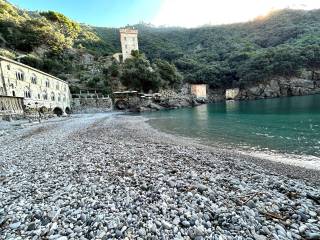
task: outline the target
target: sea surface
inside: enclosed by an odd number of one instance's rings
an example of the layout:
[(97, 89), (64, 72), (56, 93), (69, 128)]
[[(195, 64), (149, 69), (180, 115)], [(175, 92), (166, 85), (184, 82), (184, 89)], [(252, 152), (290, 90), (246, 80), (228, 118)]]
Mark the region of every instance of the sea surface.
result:
[(315, 95), (311, 96), (292, 97), (251, 101), (243, 101), (239, 102), (231, 101), (223, 103), (210, 104), (192, 108), (187, 108), (149, 113), (142, 114), (148, 118), (151, 125), (159, 130), (184, 137), (195, 138), (204, 144), (221, 145), (227, 148), (235, 148), (245, 150), (249, 150), (264, 153), (279, 153), (290, 154), (298, 156), (320, 157), (320, 95)]

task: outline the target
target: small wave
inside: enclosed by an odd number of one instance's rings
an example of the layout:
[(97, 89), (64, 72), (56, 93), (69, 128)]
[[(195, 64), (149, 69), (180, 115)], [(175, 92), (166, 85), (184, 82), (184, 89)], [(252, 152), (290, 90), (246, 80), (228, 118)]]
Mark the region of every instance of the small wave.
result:
[(255, 133), (255, 135), (260, 136), (262, 136), (270, 138), (274, 138), (275, 136), (267, 134), (268, 133)]
[(309, 155), (303, 155), (289, 154), (281, 153), (274, 151), (260, 151), (262, 150), (247, 152), (249, 151), (238, 150), (238, 152), (251, 156), (260, 158), (275, 162), (278, 162), (290, 165), (302, 167), (309, 169), (318, 170), (320, 170), (320, 158), (315, 156)]

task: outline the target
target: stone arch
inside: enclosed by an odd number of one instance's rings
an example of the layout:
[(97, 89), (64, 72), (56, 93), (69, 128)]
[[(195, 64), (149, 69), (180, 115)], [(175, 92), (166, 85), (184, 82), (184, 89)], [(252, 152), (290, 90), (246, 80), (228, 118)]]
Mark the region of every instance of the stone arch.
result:
[(56, 107), (53, 109), (53, 113), (57, 115), (58, 116), (62, 116), (63, 115), (63, 111), (60, 107)]

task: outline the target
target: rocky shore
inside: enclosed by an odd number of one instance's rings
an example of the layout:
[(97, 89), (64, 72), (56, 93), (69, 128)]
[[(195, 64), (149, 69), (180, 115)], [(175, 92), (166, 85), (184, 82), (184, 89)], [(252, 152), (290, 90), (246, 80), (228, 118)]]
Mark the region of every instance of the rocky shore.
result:
[(1, 149), (0, 156), (0, 239), (197, 239), (253, 239), (257, 240), (272, 239), (320, 239), (320, 172), (270, 162), (230, 151), (202, 146), (185, 139), (178, 138), (158, 132), (145, 123), (143, 118), (124, 115), (97, 114), (95, 115), (80, 115), (57, 122), (43, 123), (25, 128), (15, 128), (2, 134), (0, 138)]

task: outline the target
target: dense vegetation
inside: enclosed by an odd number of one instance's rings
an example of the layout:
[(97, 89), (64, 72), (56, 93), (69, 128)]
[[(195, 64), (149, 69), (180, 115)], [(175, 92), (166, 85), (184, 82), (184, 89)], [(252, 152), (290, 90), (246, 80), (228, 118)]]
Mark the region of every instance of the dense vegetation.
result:
[[(312, 77), (312, 72), (320, 68), (320, 10), (307, 11), (297, 10), (283, 10), (274, 12), (269, 15), (247, 23), (217, 26), (211, 26), (192, 29), (176, 28), (155, 28), (151, 26), (141, 25), (136, 26), (139, 30), (139, 41), (141, 49), (151, 61), (160, 58), (175, 64), (183, 74), (186, 81), (191, 82), (208, 83), (213, 87), (226, 87), (243, 84), (253, 84), (259, 81), (263, 81), (277, 76), (288, 77), (304, 74), (307, 69)], [(112, 42), (114, 29), (96, 28), (97, 34), (108, 42)], [(120, 48), (117, 44), (114, 48)]]
[(146, 59), (144, 55), (135, 52), (133, 54), (133, 58), (126, 60), (123, 66), (121, 77), (121, 81), (123, 85), (131, 89), (140, 90), (146, 92), (151, 91), (157, 91), (162, 88), (176, 88), (180, 85), (182, 78), (180, 74), (177, 71), (174, 65), (171, 64), (166, 61), (158, 59), (152, 64)]
[[(312, 78), (314, 72), (320, 69), (320, 10), (307, 11), (293, 10), (277, 11), (248, 23), (217, 26), (210, 26), (192, 29), (176, 28), (157, 28), (143, 24), (134, 26), (139, 29), (139, 43), (141, 51), (148, 59), (138, 57), (122, 66), (118, 66), (110, 60), (113, 53), (120, 52), (119, 30), (114, 28), (99, 28), (81, 25), (56, 12), (29, 12), (18, 9), (4, 0), (0, 0), (0, 54), (13, 58), (23, 55), (20, 61), (67, 79), (71, 76), (78, 79), (91, 89), (103, 89), (107, 92), (111, 90), (115, 80), (121, 80), (124, 85), (133, 88), (140, 88), (144, 90), (178, 86), (181, 78), (176, 69), (180, 70), (185, 82), (207, 83), (214, 88), (254, 84), (275, 77), (288, 77), (302, 75)], [(86, 69), (80, 61), (82, 55), (90, 53), (94, 58), (93, 67)], [(145, 70), (152, 68), (151, 73)]]

